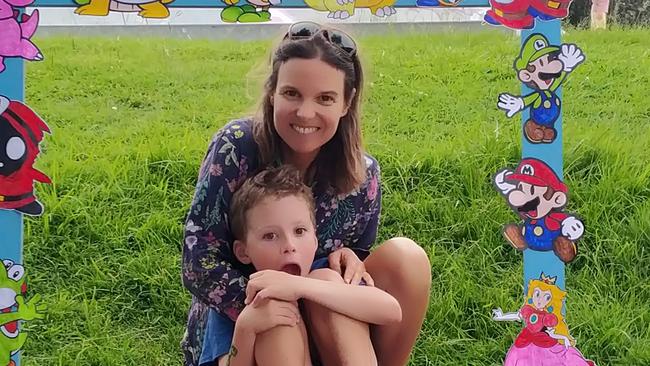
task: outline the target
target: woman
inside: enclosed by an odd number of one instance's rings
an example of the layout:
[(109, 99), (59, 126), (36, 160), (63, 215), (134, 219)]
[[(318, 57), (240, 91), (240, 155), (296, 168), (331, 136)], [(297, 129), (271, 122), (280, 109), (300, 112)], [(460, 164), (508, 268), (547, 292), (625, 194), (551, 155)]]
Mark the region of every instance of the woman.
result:
[[(264, 166), (288, 163), (299, 169), (314, 193), (318, 243), (313, 269), (328, 267), (331, 271), (319, 271), (318, 279), (356, 284), (366, 281), (393, 295), (400, 304), (403, 315), (401, 323), (379, 326), (371, 326), (326, 310), (316, 304), (305, 303), (310, 335), (324, 364), (356, 364), (405, 365), (422, 324), (428, 303), (430, 284), (430, 265), (425, 251), (410, 239), (394, 237), (369, 252), (376, 238), (381, 208), (381, 188), (378, 162), (363, 151), (359, 117), (359, 104), (363, 81), (363, 74), (355, 42), (345, 33), (309, 22), (293, 24), (273, 54), (271, 72), (267, 79), (259, 117), (229, 122), (214, 136), (200, 170), (195, 195), (186, 222), (182, 271), (183, 283), (193, 295), (186, 333), (182, 343), (187, 365), (213, 364), (227, 352), (230, 346), (223, 320), (235, 321), (244, 306), (247, 278), (253, 269), (238, 264), (232, 253), (232, 239), (227, 214), (232, 194), (245, 178)], [(283, 337), (266, 336), (264, 341), (282, 343)]]

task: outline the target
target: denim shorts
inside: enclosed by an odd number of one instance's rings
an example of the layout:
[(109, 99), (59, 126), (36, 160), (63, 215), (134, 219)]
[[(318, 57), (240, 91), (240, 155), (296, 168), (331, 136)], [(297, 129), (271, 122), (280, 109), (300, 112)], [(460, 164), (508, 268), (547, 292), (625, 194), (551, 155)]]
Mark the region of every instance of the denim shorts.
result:
[[(216, 361), (220, 357), (228, 353), (231, 345), (234, 332), (234, 322), (226, 316), (218, 313), (211, 308), (209, 311), (203, 343), (201, 355), (199, 361), (199, 366), (214, 366)], [(328, 268), (329, 264), (327, 256), (314, 260), (310, 271), (322, 268)]]

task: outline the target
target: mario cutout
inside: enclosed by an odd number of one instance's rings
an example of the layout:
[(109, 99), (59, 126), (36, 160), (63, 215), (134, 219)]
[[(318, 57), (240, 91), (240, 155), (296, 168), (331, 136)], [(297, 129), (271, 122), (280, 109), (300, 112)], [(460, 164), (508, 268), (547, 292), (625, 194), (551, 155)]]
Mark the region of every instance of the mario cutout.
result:
[(517, 96), (506, 93), (499, 94), (498, 108), (506, 112), (507, 117), (511, 118), (519, 112), (528, 107), (530, 113), (528, 121), (523, 125), (524, 135), (529, 142), (534, 144), (551, 143), (555, 140), (557, 133), (554, 125), (561, 112), (561, 101), (555, 92), (562, 84), (573, 70), (585, 60), (582, 50), (573, 44), (562, 44), (561, 47), (550, 45), (547, 39), (541, 34), (532, 34), (524, 43), (518, 58), (514, 61), (514, 68), (520, 81), (533, 90), (530, 94), (523, 96)]
[(502, 25), (514, 29), (532, 29), (535, 25), (536, 19), (545, 21), (564, 18), (568, 16), (568, 11), (572, 0), (489, 0), (491, 9), (488, 10), (484, 16), (485, 22), (492, 25)]
[(504, 169), (495, 174), (494, 181), (495, 187), (504, 197), (514, 212), (524, 221), (523, 225), (507, 224), (503, 230), (503, 234), (507, 241), (515, 248), (521, 251), (528, 249), (539, 251), (553, 251), (565, 263), (571, 262), (577, 254), (577, 248), (576, 241), (580, 239), (584, 232), (584, 223), (575, 215), (564, 213), (562, 209), (566, 206), (568, 190), (566, 185), (561, 181), (550, 167), (542, 161), (534, 158), (526, 158), (521, 161), (514, 172), (508, 169)]
[(36, 198), (33, 191), (33, 182), (51, 183), (51, 179), (43, 173), (35, 169), (33, 165), (40, 151), (39, 144), (43, 138), (43, 132), (50, 132), (48, 126), (37, 114), (24, 104), (18, 101), (10, 100), (0, 95), (0, 209), (13, 209), (28, 215), (35, 216), (41, 215), (43, 211), (43, 206)]
[(524, 305), (516, 312), (503, 314), (501, 308), (493, 309), (493, 321), (523, 321), (524, 326), (506, 355), (504, 366), (534, 366), (545, 365), (570, 366), (595, 366), (594, 362), (586, 359), (575, 346), (575, 341), (570, 334), (562, 313), (562, 309), (567, 293), (563, 291), (555, 284), (557, 277), (550, 277), (542, 273), (539, 279), (533, 279), (529, 281)]
[(34, 10), (30, 15), (25, 14), (21, 14), (13, 8), (24, 7), (31, 4), (34, 0), (0, 0), (0, 73), (5, 70), (4, 58), (9, 57), (19, 57), (27, 60), (38, 61), (43, 60), (43, 56), (38, 48), (31, 40), (31, 38), (37, 29), (39, 21), (39, 15), (38, 10)]

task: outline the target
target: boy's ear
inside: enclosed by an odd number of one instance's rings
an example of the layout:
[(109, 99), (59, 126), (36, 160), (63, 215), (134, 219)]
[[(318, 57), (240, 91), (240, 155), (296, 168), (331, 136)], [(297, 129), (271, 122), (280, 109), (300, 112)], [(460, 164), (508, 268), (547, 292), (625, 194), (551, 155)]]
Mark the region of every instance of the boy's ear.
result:
[(233, 251), (235, 255), (235, 256), (241, 263), (246, 264), (251, 264), (251, 260), (247, 252), (247, 247), (245, 243), (239, 240), (235, 240), (233, 244)]

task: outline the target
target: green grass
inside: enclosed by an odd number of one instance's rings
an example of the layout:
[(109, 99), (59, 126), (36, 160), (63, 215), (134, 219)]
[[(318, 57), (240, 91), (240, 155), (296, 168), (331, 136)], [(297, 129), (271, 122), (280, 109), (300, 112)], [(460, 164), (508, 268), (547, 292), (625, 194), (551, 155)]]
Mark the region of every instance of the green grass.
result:
[[(267, 40), (247, 43), (142, 39), (45, 38), (36, 40), (47, 59), (27, 65), (26, 100), (49, 123), (54, 135), (46, 137), (37, 166), (51, 177), (54, 184), (36, 186), (46, 210), (42, 218), (26, 220), (24, 254), (32, 293), (42, 294), (49, 307), (48, 319), (27, 323), (32, 332), (23, 351), (25, 365), (180, 365), (179, 345), (190, 299), (180, 282), (180, 259), (183, 223), (191, 198), (199, 164), (212, 134), (230, 119), (248, 113), (254, 106), (260, 83), (259, 73), (251, 73), (266, 58)], [(368, 37), (360, 41), (368, 73), (364, 112), (364, 135), (367, 148), (381, 163), (385, 195), (380, 240), (402, 234), (413, 238), (429, 252), (434, 275), (429, 310), (410, 365), (499, 365), (521, 325), (490, 320), (493, 306), (513, 312), (522, 302), (522, 256), (506, 244), (500, 235), (501, 226), (516, 219), (491, 185), (491, 175), (504, 166), (514, 167), (521, 156), (520, 126), (495, 108), (498, 92), (519, 90), (511, 65), (518, 48), (518, 38), (498, 32)], [(582, 46), (588, 58), (564, 87), (564, 167), (570, 194), (568, 210), (579, 213), (588, 225), (577, 260), (567, 268), (568, 324), (582, 351), (601, 365), (650, 365), (650, 173), (650, 103), (650, 29), (605, 32), (569, 31), (564, 39)]]

